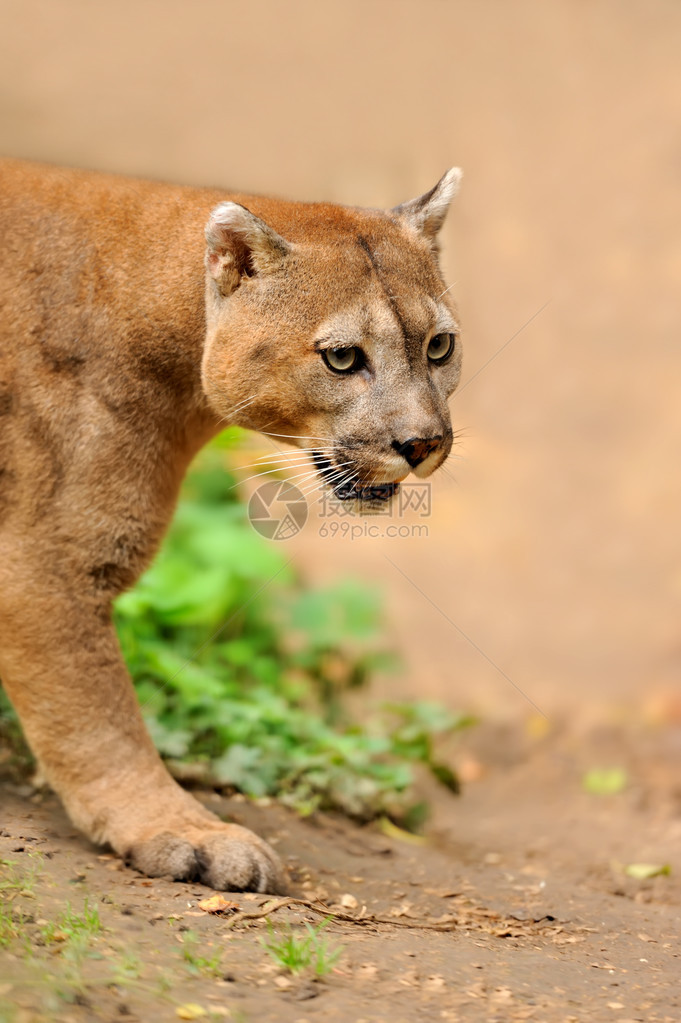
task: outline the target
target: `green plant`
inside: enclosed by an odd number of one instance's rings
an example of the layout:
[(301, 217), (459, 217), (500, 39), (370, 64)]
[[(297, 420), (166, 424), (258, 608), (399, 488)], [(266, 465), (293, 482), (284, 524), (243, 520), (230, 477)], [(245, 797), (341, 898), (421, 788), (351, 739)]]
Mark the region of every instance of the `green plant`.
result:
[(20, 931), (21, 921), (17, 919), (15, 911), (11, 908), (9, 904), (0, 903), (0, 948), (6, 947), (18, 936)]
[(348, 690), (364, 685), (374, 672), (395, 667), (395, 659), (376, 647), (380, 618), (380, 599), (374, 591), (349, 581), (324, 590), (305, 590), (279, 546), (264, 541), (251, 527), (224, 457), (240, 438), (237, 431), (229, 430), (205, 450), (189, 474), (174, 523), (159, 557), (134, 590), (117, 601), (116, 620), (123, 651), (132, 673), (150, 731), (160, 751), (180, 773), (215, 785), (232, 787), (255, 797), (275, 794), (303, 812), (336, 807), (361, 820), (387, 814), (408, 827), (422, 815), (407, 795), (413, 778), (409, 762), (422, 761), (453, 790), (457, 786), (453, 773), (434, 760), (431, 734), (459, 729), (467, 721), (425, 704), (395, 708), (360, 725), (348, 718), (343, 697)]
[(2, 687), (2, 681), (0, 678), (0, 748), (3, 752), (2, 763), (2, 773), (18, 779), (24, 778), (30, 772), (34, 765), (34, 759), (23, 736), (16, 713)]
[(309, 923), (305, 923), (306, 934), (296, 934), (291, 925), (287, 925), (281, 937), (277, 937), (271, 921), (267, 921), (270, 940), (261, 942), (267, 952), (279, 966), (294, 974), (301, 972), (310, 967), (316, 975), (321, 977), (331, 972), (343, 950), (342, 946), (331, 948), (327, 939), (320, 937), (320, 933), (332, 918), (327, 916), (317, 927), (312, 927)]
[(87, 896), (84, 900), (83, 910), (81, 914), (75, 913), (68, 903), (65, 909), (56, 919), (41, 926), (40, 933), (46, 943), (58, 941), (66, 943), (64, 947), (77, 950), (86, 948), (92, 939), (98, 935), (102, 928), (99, 912), (97, 906), (90, 906)]
[(26, 896), (33, 897), (33, 891), (37, 880), (42, 870), (43, 860), (41, 855), (38, 851), (28, 853), (28, 858), (19, 865), (18, 861), (12, 860), (0, 859), (0, 894), (3, 898), (20, 894)]
[(159, 998), (163, 998), (168, 992), (172, 990), (174, 979), (172, 975), (165, 971), (160, 971), (156, 980), (155, 989)]
[(220, 953), (210, 957), (198, 953), (199, 936), (192, 930), (184, 932), (182, 944), (182, 957), (189, 971), (193, 973), (216, 977), (221, 975), (222, 970), (220, 964), (221, 957)]
[(16, 901), (19, 896), (33, 898), (35, 885), (42, 866), (42, 858), (39, 853), (28, 853), (28, 865), (25, 860), (20, 866), (15, 860), (0, 859), (0, 947), (7, 947), (16, 939), (21, 939), (25, 952), (29, 953), (31, 949), (25, 927), (29, 921), (29, 916)]
[(112, 981), (115, 984), (121, 985), (132, 980), (136, 980), (141, 976), (142, 968), (140, 957), (132, 950), (120, 950), (113, 972)]
[(39, 926), (38, 931), (44, 944), (52, 947), (51, 951), (58, 952), (59, 966), (51, 971), (51, 979), (54, 995), (63, 1002), (70, 1003), (83, 997), (87, 985), (83, 970), (84, 960), (92, 958), (101, 958), (93, 949), (93, 943), (100, 933), (102, 929), (98, 908), (90, 905), (87, 896), (83, 904), (83, 910), (79, 913), (73, 910), (70, 904), (53, 920)]

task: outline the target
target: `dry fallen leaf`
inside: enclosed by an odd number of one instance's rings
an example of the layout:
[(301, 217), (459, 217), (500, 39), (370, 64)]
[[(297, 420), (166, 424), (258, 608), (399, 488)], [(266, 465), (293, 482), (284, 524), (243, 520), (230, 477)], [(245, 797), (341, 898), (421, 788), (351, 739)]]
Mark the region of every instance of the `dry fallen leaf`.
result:
[(233, 913), (239, 910), (239, 905), (232, 901), (227, 900), (221, 894), (217, 894), (209, 898), (198, 902), (198, 907), (206, 913), (215, 914)]
[(282, 990), (286, 990), (291, 988), (293, 984), (292, 980), (286, 976), (281, 975), (275, 977), (273, 982), (275, 986)]
[(403, 986), (410, 987), (414, 986), (419, 987), (420, 985), (420, 973), (415, 969), (413, 968), (395, 976), (399, 984)]
[(398, 827), (391, 821), (384, 816), (380, 821), (380, 826), (383, 833), (389, 837), (409, 844), (421, 846), (427, 845), (428, 841), (426, 837), (408, 832)]
[(656, 864), (634, 863), (625, 866), (624, 871), (626, 875), (638, 880), (644, 880), (659, 876), (671, 875), (671, 867), (667, 864), (662, 865)]
[(187, 1003), (176, 1008), (176, 1015), (183, 1020), (194, 1020), (199, 1019), (207, 1015), (206, 1010), (200, 1005), (193, 1003)]
[(389, 911), (388, 915), (395, 918), (404, 917), (414, 917), (415, 915), (412, 911), (413, 905), (411, 902), (405, 901), (401, 905), (392, 907)]

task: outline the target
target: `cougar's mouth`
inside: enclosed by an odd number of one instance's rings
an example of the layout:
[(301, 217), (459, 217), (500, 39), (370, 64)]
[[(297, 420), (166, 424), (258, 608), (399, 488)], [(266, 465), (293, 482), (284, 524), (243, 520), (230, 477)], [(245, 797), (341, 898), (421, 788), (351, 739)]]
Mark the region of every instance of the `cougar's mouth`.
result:
[(318, 470), (321, 477), (327, 484), (340, 501), (359, 501), (369, 504), (378, 504), (390, 501), (399, 489), (399, 482), (394, 482), (367, 484), (355, 479), (351, 467), (346, 471), (338, 467), (328, 458), (316, 452), (312, 455), (314, 463)]

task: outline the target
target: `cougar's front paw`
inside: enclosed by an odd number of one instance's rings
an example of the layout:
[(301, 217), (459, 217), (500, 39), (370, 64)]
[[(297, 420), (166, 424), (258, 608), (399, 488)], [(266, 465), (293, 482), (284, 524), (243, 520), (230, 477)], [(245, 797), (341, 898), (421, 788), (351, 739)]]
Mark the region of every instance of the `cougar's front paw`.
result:
[(214, 889), (232, 891), (253, 891), (280, 895), (286, 888), (283, 871), (280, 861), (270, 846), (252, 832), (240, 826), (228, 824), (219, 829), (209, 830), (191, 839), (169, 832), (161, 832), (131, 848), (125, 856), (126, 863), (150, 877), (170, 876), (175, 880), (198, 881)]

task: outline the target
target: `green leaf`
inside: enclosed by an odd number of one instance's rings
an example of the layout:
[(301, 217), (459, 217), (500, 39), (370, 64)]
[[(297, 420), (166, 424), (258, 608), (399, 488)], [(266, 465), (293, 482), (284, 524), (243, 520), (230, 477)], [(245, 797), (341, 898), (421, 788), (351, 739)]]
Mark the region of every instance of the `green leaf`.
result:
[(671, 866), (667, 864), (663, 865), (658, 865), (642, 863), (636, 863), (625, 866), (624, 871), (627, 875), (638, 880), (643, 880), (653, 878), (657, 876), (667, 876), (671, 874)]
[(624, 769), (617, 767), (615, 768), (595, 768), (586, 772), (582, 779), (582, 786), (585, 791), (591, 794), (600, 796), (617, 794), (624, 790), (628, 781), (627, 773)]
[(455, 794), (460, 794), (460, 782), (455, 772), (447, 765), (443, 763), (431, 763), (430, 766), (432, 772), (439, 782)]

